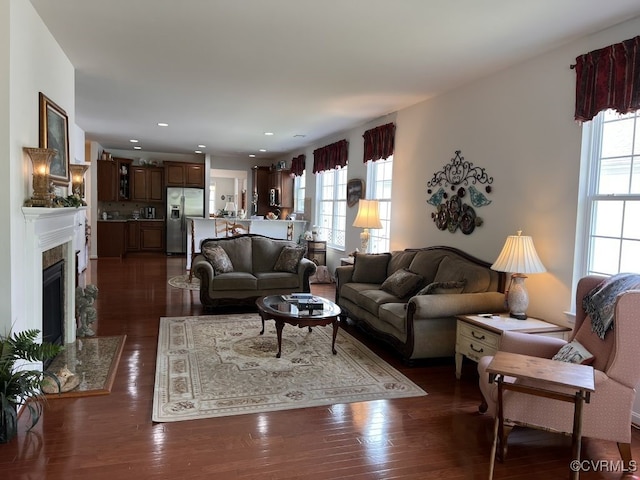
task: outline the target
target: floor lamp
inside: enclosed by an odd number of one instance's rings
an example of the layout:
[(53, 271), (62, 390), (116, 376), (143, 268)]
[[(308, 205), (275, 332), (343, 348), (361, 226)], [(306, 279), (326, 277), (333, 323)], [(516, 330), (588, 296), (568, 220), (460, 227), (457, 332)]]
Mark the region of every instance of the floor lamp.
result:
[(360, 234), (361, 242), (361, 252), (367, 254), (370, 235), (369, 228), (378, 229), (382, 228), (379, 211), (379, 204), (377, 200), (368, 200), (360, 199), (358, 211), (356, 218), (353, 224), (354, 227), (363, 228), (363, 232)]
[(507, 295), (507, 300), (510, 311), (510, 316), (514, 318), (523, 320), (527, 319), (526, 311), (529, 303), (528, 293), (524, 281), (527, 273), (542, 273), (546, 271), (536, 252), (531, 236), (523, 236), (521, 231), (517, 231), (517, 235), (509, 235), (498, 258), (490, 268), (497, 271), (512, 273), (511, 280)]

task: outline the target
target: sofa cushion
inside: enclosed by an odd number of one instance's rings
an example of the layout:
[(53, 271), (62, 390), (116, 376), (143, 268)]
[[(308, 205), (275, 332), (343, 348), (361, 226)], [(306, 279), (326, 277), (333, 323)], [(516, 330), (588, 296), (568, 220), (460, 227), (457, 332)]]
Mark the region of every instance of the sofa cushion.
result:
[(401, 303), (402, 299), (390, 293), (380, 289), (374, 290), (364, 290), (359, 293), (356, 300), (354, 302), (360, 307), (377, 316), (379, 312), (379, 307), (384, 304), (391, 303)]
[(576, 340), (574, 340), (562, 346), (558, 352), (552, 358), (552, 360), (563, 361), (563, 362), (587, 365), (592, 364), (595, 358), (582, 344)]
[(391, 293), (399, 298), (406, 298), (415, 292), (420, 286), (424, 279), (422, 276), (412, 272), (405, 268), (397, 271), (387, 278), (382, 284), (380, 288), (385, 291)]
[(224, 249), (218, 245), (207, 245), (202, 248), (202, 253), (206, 259), (210, 262), (216, 275), (226, 273), (233, 272), (233, 265), (229, 257)]
[(415, 255), (408, 268), (412, 271), (424, 277), (424, 285), (426, 285), (433, 282), (442, 259), (446, 256), (447, 252), (445, 250), (438, 249), (434, 250), (430, 250), (418, 251)]
[(426, 286), (416, 293), (416, 295), (443, 294), (457, 294), (462, 293), (464, 287), (466, 283), (465, 279), (460, 281), (438, 282), (433, 282)]
[(264, 290), (279, 289), (277, 290), (288, 289), (295, 290), (299, 288), (299, 275), (286, 272), (277, 272), (258, 272), (254, 274), (257, 279), (257, 288), (260, 290)]
[(257, 279), (253, 274), (246, 272), (235, 272), (225, 273), (220, 275), (216, 275), (210, 285), (211, 290), (216, 291), (257, 290)]
[(387, 276), (387, 266), (391, 256), (388, 252), (381, 254), (356, 254), (354, 261), (354, 269), (352, 277), (352, 282), (363, 283), (371, 283), (382, 284)]
[(405, 268), (409, 268), (412, 261), (416, 254), (416, 251), (408, 251), (405, 250), (401, 251), (395, 251), (391, 252), (391, 257), (388, 264), (387, 269), (387, 276), (391, 276), (395, 272), (401, 269)]
[(449, 256), (445, 256), (440, 263), (435, 277), (433, 281), (436, 282), (465, 281), (466, 283), (463, 289), (462, 293), (471, 293), (486, 292), (490, 285), (491, 279), (489, 269), (472, 263), (463, 259)]
[(227, 253), (233, 265), (235, 272), (245, 272), (252, 273), (252, 242), (250, 237), (235, 237), (237, 238), (221, 239), (217, 242)]
[(279, 272), (297, 273), (299, 263), (305, 252), (304, 248), (296, 246), (283, 246), (273, 268), (274, 271)]
[(295, 243), (287, 240), (279, 239), (273, 239), (265, 237), (252, 237), (252, 264), (253, 272), (264, 272), (273, 271), (276, 262), (284, 246), (298, 246)]

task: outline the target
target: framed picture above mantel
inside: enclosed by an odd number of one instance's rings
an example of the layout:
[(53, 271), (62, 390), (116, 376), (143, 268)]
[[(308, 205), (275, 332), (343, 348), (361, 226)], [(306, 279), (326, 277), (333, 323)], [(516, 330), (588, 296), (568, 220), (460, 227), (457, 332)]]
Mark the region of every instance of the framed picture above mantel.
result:
[(69, 140), (68, 117), (65, 111), (41, 92), (39, 92), (39, 146), (42, 148), (53, 148), (58, 151), (51, 161), (50, 170), (50, 177), (54, 184), (61, 185), (68, 185), (70, 177), (69, 172), (70, 168), (69, 155)]

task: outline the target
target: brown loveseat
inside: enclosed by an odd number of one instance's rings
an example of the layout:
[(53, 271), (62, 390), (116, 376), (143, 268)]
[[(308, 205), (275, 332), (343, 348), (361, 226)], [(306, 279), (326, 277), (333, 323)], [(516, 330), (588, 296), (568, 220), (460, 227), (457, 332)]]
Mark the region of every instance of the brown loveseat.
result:
[(490, 264), (451, 247), (435, 246), (419, 249), (410, 249), (381, 254), (358, 254), (352, 266), (341, 266), (336, 269), (336, 303), (343, 309), (343, 317), (348, 317), (365, 330), (388, 343), (409, 363), (414, 359), (453, 356), (455, 352), (456, 324), (455, 315), (504, 311), (504, 274), (491, 270)]
[(224, 238), (206, 239), (201, 242), (200, 253), (194, 257), (192, 264), (193, 272), (200, 281), (200, 299), (205, 309), (224, 305), (253, 303), (257, 297), (296, 292), (310, 292), (309, 277), (316, 272), (316, 264), (307, 258), (301, 258), (305, 248), (291, 241), (274, 239), (260, 235), (246, 234), (233, 237)]

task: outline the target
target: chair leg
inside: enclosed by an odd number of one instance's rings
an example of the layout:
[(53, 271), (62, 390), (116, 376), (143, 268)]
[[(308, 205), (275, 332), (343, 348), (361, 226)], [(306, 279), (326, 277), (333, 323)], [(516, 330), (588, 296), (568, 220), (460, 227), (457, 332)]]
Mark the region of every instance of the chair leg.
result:
[(618, 443), (617, 444), (620, 455), (623, 462), (624, 468), (627, 471), (629, 471), (632, 460), (631, 448), (630, 443)]

